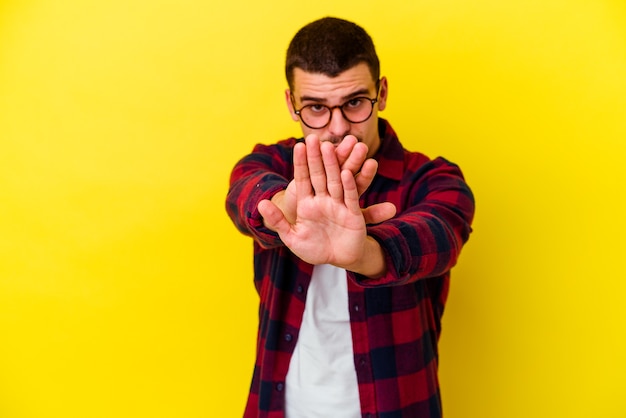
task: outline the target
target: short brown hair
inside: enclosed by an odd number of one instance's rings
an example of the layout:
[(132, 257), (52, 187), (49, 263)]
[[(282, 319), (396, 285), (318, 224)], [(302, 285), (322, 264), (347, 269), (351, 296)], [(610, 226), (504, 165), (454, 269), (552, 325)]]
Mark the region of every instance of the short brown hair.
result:
[(307, 72), (324, 74), (332, 78), (362, 62), (368, 65), (374, 81), (378, 81), (380, 73), (379, 62), (372, 39), (363, 28), (346, 20), (330, 17), (326, 17), (307, 24), (298, 31), (288, 47), (285, 68), (286, 76), (290, 89), (293, 89), (293, 74), (295, 67)]

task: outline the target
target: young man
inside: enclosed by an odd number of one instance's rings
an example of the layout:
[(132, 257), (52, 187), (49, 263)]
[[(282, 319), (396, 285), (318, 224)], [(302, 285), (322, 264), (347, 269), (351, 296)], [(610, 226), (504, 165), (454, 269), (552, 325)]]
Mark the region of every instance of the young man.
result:
[(273, 145), (258, 145), (233, 168), (226, 207), (239, 231), (254, 238), (255, 285), (260, 297), (257, 361), (244, 417), (441, 417), (441, 404), (437, 374), (438, 358), (437, 346), (450, 275), (462, 247), (469, 237), (474, 210), (473, 196), (457, 166), (441, 158), (435, 159), (404, 150), (389, 123), (377, 115), (387, 106), (388, 80), (379, 76), (379, 62), (370, 36), (360, 27), (343, 19), (325, 18), (306, 25), (294, 36), (287, 53), (286, 72), (289, 88), (284, 95), (292, 118), (300, 122), (305, 139), (290, 138)]

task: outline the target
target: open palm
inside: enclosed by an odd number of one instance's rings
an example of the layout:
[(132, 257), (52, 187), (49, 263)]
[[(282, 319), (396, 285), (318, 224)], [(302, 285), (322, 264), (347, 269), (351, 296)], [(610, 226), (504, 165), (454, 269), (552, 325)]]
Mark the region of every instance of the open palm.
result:
[[(294, 181), (290, 193), (295, 189), (295, 219), (290, 222), (279, 208), (268, 200), (259, 203), (259, 210), (267, 225), (278, 233), (282, 241), (298, 257), (311, 264), (320, 264), (327, 263), (342, 267), (348, 267), (363, 257), (367, 238), (366, 220), (359, 204), (360, 187), (355, 179), (354, 173), (349, 169), (341, 170), (333, 145), (326, 142), (321, 143), (315, 138), (307, 138), (306, 144), (297, 144), (294, 149)], [(382, 204), (374, 217), (382, 219), (392, 217), (396, 210), (390, 204)]]

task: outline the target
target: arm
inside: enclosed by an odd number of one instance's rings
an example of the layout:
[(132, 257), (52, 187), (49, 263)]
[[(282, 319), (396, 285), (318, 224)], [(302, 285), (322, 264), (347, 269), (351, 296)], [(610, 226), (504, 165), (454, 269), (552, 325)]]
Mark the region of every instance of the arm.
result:
[(400, 188), (404, 190), (402, 201), (397, 203), (401, 213), (394, 218), (379, 224), (368, 227), (368, 235), (377, 241), (383, 249), (387, 271), (385, 275), (374, 279), (356, 274), (351, 277), (363, 286), (385, 286), (401, 284), (444, 274), (456, 264), (462, 247), (468, 239), (474, 214), (474, 197), (457, 166), (440, 158), (435, 160), (406, 167), (407, 175), (402, 179)]
[(270, 198), (279, 192), (285, 190), (293, 176), (291, 163), (293, 146), (297, 141), (293, 138), (273, 145), (256, 145), (252, 153), (244, 157), (236, 164), (231, 173), (229, 190), (226, 199), (226, 210), (238, 230), (244, 234), (253, 238), (263, 247), (269, 248), (283, 245), (277, 234), (264, 226), (262, 217), (259, 213), (257, 207), (259, 201)]

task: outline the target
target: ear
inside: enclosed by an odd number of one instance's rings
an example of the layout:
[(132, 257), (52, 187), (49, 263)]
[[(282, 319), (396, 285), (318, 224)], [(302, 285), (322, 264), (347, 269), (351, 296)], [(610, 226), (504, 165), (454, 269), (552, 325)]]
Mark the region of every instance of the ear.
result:
[(379, 111), (383, 111), (386, 107), (386, 102), (388, 95), (388, 83), (386, 77), (382, 77), (380, 81), (380, 90), (378, 102), (377, 101)]
[(287, 106), (293, 120), (295, 121), (299, 121), (299, 117), (298, 116), (295, 112), (292, 101), (291, 100), (291, 92), (288, 88), (285, 91), (285, 98)]

